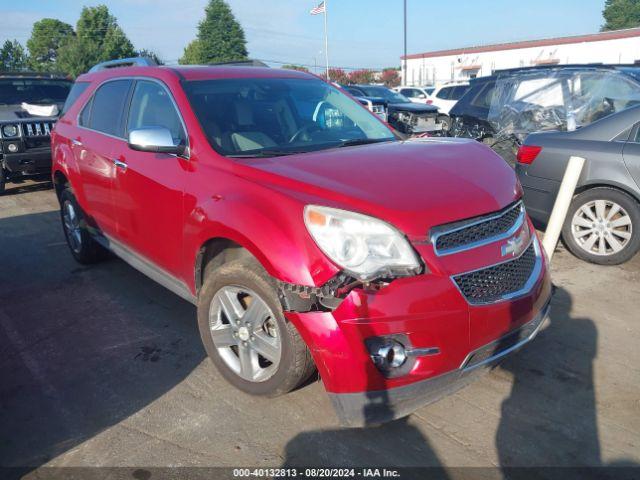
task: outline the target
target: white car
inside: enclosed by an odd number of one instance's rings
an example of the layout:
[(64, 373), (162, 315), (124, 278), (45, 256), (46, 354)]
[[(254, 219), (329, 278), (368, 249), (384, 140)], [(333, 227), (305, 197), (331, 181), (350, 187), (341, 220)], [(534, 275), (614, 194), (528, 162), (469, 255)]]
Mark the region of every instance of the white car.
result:
[(429, 95), (434, 91), (434, 87), (415, 87), (402, 86), (396, 87), (393, 90), (403, 95), (408, 98), (411, 102), (416, 103), (428, 104)]
[(437, 106), (440, 113), (448, 114), (451, 109), (464, 94), (469, 89), (469, 82), (459, 82), (457, 83), (448, 83), (437, 86), (427, 100), (427, 103)]

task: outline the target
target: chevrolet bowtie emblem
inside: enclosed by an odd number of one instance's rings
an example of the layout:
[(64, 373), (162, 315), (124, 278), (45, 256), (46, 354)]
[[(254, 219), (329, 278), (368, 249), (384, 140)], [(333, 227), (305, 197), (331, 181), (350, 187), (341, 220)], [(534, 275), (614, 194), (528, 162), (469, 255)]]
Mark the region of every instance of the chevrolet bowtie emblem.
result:
[(525, 238), (525, 230), (519, 236), (515, 236), (507, 240), (506, 244), (502, 245), (501, 250), (502, 257), (510, 255), (514, 257), (520, 253), (524, 245)]

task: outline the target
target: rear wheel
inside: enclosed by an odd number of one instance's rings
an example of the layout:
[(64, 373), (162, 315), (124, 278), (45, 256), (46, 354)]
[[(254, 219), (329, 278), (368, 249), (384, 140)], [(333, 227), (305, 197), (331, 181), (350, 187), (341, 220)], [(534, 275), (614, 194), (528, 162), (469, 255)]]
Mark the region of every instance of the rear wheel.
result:
[(576, 196), (571, 203), (563, 229), (562, 235), (564, 244), (577, 257), (595, 264), (612, 265), (623, 263), (632, 258), (640, 249), (640, 204), (625, 193), (611, 188), (593, 188)]
[(274, 282), (255, 259), (250, 257), (231, 262), (206, 272), (206, 277), (198, 301), (198, 320), (201, 337), (208, 355), (226, 380), (236, 387), (250, 394), (276, 396), (289, 392), (308, 379), (315, 369), (309, 350), (295, 328), (284, 317)]
[(98, 243), (93, 238), (88, 231), (85, 217), (74, 196), (71, 190), (67, 188), (60, 194), (61, 213), (61, 217), (63, 229), (69, 248), (75, 260), (82, 264), (90, 264), (95, 263), (103, 259), (107, 256), (107, 251)]
[(1, 162), (0, 165), (0, 195), (1, 195), (5, 192), (6, 182), (6, 174), (4, 168), (3, 169)]

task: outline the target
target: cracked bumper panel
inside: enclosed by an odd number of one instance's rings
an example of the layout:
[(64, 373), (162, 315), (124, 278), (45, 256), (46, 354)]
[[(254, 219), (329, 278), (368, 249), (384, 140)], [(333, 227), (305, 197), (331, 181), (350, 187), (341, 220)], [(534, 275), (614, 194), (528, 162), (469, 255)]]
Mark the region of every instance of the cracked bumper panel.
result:
[[(454, 384), (451, 388), (459, 388), (458, 370), (471, 353), (517, 330), (537, 317), (544, 309), (551, 294), (551, 282), (544, 263), (539, 277), (528, 293), (516, 299), (478, 306), (470, 305), (455, 287), (446, 272), (397, 279), (377, 292), (367, 292), (359, 288), (352, 291), (333, 312), (285, 313), (309, 346), (327, 392), (332, 395), (354, 394), (356, 398), (367, 398), (368, 392), (388, 392), (381, 394), (370, 394), (373, 403), (380, 402), (380, 395), (398, 395), (402, 388), (425, 384), (410, 391), (419, 397), (414, 402), (402, 401), (402, 407), (395, 410), (399, 414), (438, 398), (439, 394), (428, 393), (426, 385)], [(405, 375), (387, 379), (375, 366), (365, 345), (365, 340), (373, 336), (406, 335), (412, 349), (439, 347), (440, 354), (417, 358), (411, 370)], [(449, 388), (433, 386), (436, 391), (449, 392)], [(346, 411), (354, 410), (346, 407), (338, 407)], [(427, 382), (442, 377), (435, 383)]]
[(543, 325), (548, 315), (550, 297), (545, 305), (534, 318), (513, 332), (471, 353), (459, 368), (435, 377), (393, 389), (352, 393), (329, 394), (340, 422), (346, 426), (359, 427), (383, 423), (406, 416), (423, 406), (427, 405), (455, 392), (471, 383), (503, 358), (533, 340)]

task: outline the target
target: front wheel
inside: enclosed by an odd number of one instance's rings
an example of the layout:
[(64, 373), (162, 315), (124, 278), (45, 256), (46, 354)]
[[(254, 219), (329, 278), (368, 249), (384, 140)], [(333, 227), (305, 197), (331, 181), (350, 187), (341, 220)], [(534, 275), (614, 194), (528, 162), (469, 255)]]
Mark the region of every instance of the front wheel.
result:
[(624, 263), (633, 257), (640, 249), (640, 205), (637, 201), (621, 191), (610, 188), (594, 188), (577, 195), (571, 203), (563, 228), (562, 234), (563, 242), (570, 252), (579, 258), (595, 264), (608, 265), (614, 265)]
[(226, 380), (242, 391), (255, 395), (277, 396), (289, 392), (309, 378), (315, 369), (309, 350), (295, 328), (284, 317), (274, 282), (255, 259), (251, 257), (230, 262), (214, 269), (207, 269), (203, 286), (198, 299), (198, 321), (201, 337), (208, 355)]

